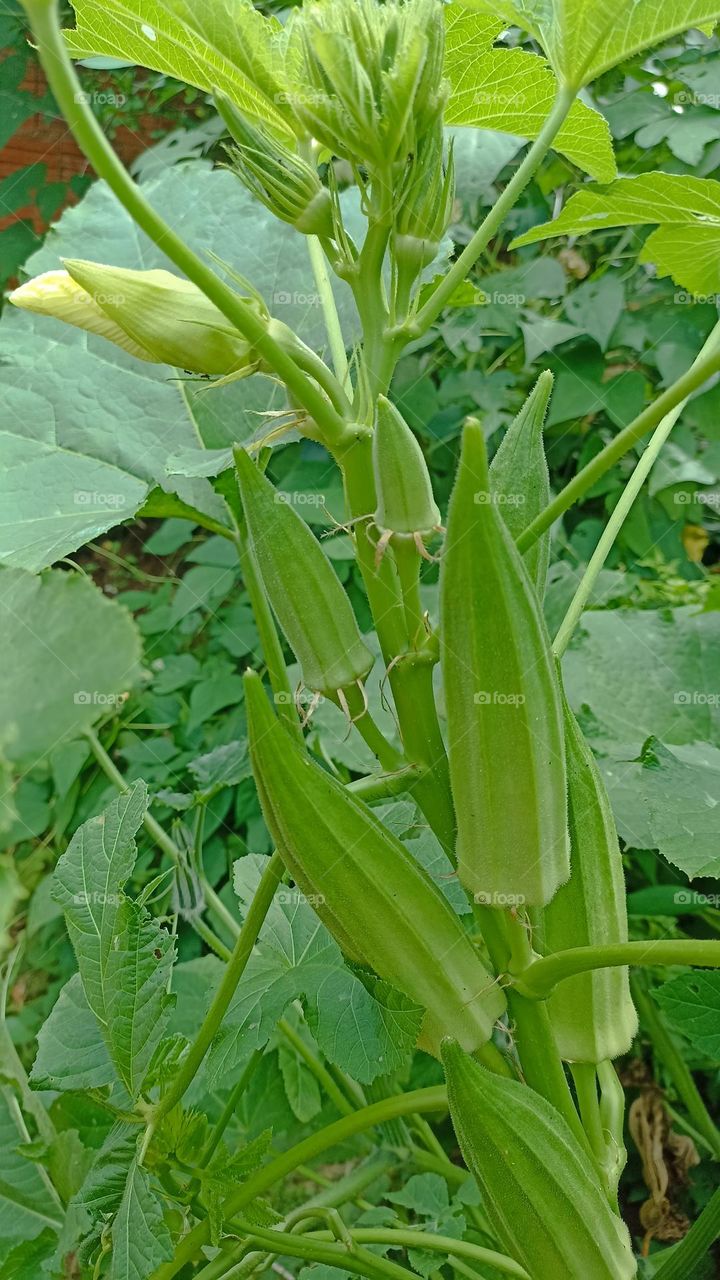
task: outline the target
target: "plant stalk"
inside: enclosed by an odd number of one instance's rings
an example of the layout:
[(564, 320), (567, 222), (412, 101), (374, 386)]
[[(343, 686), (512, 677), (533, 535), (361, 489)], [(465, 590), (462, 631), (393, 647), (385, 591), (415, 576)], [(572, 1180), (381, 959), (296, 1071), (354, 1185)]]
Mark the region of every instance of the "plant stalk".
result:
[(720, 1187), (713, 1195), (685, 1237), (668, 1251), (668, 1256), (655, 1273), (654, 1280), (686, 1280), (693, 1276), (695, 1268), (701, 1263), (714, 1243), (720, 1236)]
[(514, 977), (516, 989), (530, 999), (544, 1000), (558, 983), (571, 976), (600, 968), (622, 966), (689, 965), (720, 969), (720, 942), (713, 940), (692, 940), (674, 939), (633, 942), (571, 948), (557, 954), (537, 959)]

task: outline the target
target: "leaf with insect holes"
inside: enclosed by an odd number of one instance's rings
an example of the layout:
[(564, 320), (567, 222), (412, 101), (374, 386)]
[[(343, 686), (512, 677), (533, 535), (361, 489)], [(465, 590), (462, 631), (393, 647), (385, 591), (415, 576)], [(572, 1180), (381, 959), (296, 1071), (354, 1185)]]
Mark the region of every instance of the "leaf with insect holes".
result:
[(666, 982), (652, 993), (660, 1005), (673, 1028), (689, 1040), (694, 1048), (705, 1054), (714, 1062), (720, 1062), (720, 973), (698, 969), (678, 976)]
[(637, 0), (620, 6), (603, 0), (520, 0), (462, 0), (462, 6), (490, 14), (529, 33), (539, 41), (561, 81), (574, 86), (581, 86), (639, 51), (660, 44), (669, 37), (698, 26), (709, 35), (720, 16), (720, 6), (716, 0)]
[(677, 284), (695, 294), (706, 296), (720, 292), (720, 182), (709, 179), (652, 172), (633, 178), (623, 178), (605, 187), (587, 186), (571, 197), (558, 217), (519, 236), (510, 247), (522, 247), (555, 236), (581, 235), (608, 228), (654, 224), (658, 228), (645, 239), (639, 261), (654, 263), (660, 276), (670, 275)]
[(104, 813), (80, 826), (56, 867), (52, 897), (62, 906), (88, 1004), (97, 1019), (115, 1068), (132, 1098), (137, 1097), (154, 1051), (165, 1030), (172, 1000), (166, 993), (175, 952), (171, 938), (142, 907), (128, 899), (122, 890), (134, 867), (136, 855), (135, 836), (143, 820), (147, 805), (146, 785), (139, 781), (110, 805)]
[[(544, 59), (521, 49), (492, 47), (505, 26), (504, 21), (468, 11), (457, 3), (447, 8), (445, 73), (450, 81), (451, 93), (446, 112), (447, 124), (497, 130), (531, 139), (537, 138), (552, 106), (557, 90), (557, 79)], [(616, 168), (610, 131), (605, 118), (583, 102), (577, 101), (553, 142), (554, 148), (597, 180), (607, 182), (615, 176)]]
[[(402, 1067), (415, 1044), (423, 1012), (385, 984), (365, 983), (345, 965), (340, 948), (316, 916), (312, 908), (299, 891), (283, 887), (277, 893), (253, 953), (210, 1054), (209, 1069), (211, 1080), (219, 1080), (242, 1067), (254, 1049), (265, 1046), (279, 1018), (295, 1000), (302, 999), (307, 1011), (308, 1022), (323, 1055), (363, 1084)], [(245, 911), (268, 859), (250, 854), (235, 863), (235, 889)]]

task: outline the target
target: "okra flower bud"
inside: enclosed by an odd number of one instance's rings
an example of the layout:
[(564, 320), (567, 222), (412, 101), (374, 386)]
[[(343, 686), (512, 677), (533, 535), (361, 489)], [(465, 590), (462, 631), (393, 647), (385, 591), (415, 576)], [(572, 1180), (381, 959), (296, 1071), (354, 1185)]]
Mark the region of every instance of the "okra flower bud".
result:
[(462, 1154), (481, 1191), (483, 1208), (500, 1245), (536, 1280), (631, 1280), (638, 1273), (627, 1228), (611, 1209), (599, 1178), (562, 1116), (547, 1100), (528, 1086), (493, 1074), (470, 1058), (458, 1045), (446, 1041), (442, 1047), (451, 1116)]
[[(168, 364), (198, 374), (223, 375), (254, 372), (260, 365), (253, 348), (194, 284), (162, 269), (134, 270), (75, 260), (64, 260), (65, 270), (50, 271), (23, 284), (8, 297), (15, 306), (55, 318), (105, 338), (143, 361)], [(257, 298), (247, 300), (267, 320), (268, 315)]]
[(442, 73), (444, 34), (442, 5), (436, 0), (352, 0), (314, 0), (295, 13), (290, 28), (288, 66), (291, 70), (290, 101), (295, 113), (314, 137), (342, 158), (385, 172), (395, 161), (403, 162), (442, 113), (446, 94)]
[[(554, 380), (552, 372), (546, 371), (541, 374), (517, 416), (509, 427), (491, 464), (489, 471), (491, 490), (499, 503), (506, 526), (516, 541), (535, 518), (550, 503), (550, 481), (543, 441), (543, 428)], [(541, 601), (545, 591), (550, 551), (550, 531), (546, 530), (524, 554), (523, 559)]]
[(304, 684), (327, 697), (365, 678), (374, 663), (373, 655), (362, 640), (349, 599), (319, 543), (303, 519), (263, 475), (244, 449), (237, 447), (235, 453), (238, 482), (248, 530), (249, 544), (272, 609), (301, 667)]
[(233, 170), (252, 194), (278, 218), (305, 234), (329, 237), (333, 235), (332, 197), (321, 182), (316, 169), (266, 131), (251, 125), (226, 95), (216, 92), (215, 99), (218, 110), (237, 146), (230, 151)]
[(349, 957), (370, 968), (426, 1011), (420, 1045), (438, 1055), (441, 1038), (449, 1033), (471, 1053), (491, 1038), (493, 1026), (505, 1009), (504, 995), (483, 964), (461, 922), (427, 872), (366, 805), (317, 764), (292, 740), (273, 712), (259, 676), (249, 672), (245, 682), (251, 760), (265, 819), (283, 861), (318, 915)]
[[(609, 798), (594, 756), (569, 707), (565, 701), (565, 736), (567, 755), (571, 852), (571, 876), (541, 913), (534, 943), (542, 954), (551, 954), (568, 948), (622, 943), (628, 941), (628, 930), (625, 887), (621, 855)], [(637, 1016), (630, 992), (628, 968), (610, 967), (572, 976), (559, 984), (546, 1001), (559, 1054), (568, 1061), (598, 1063), (628, 1052), (637, 1029)]]
[(547, 904), (570, 873), (567, 821), (567, 788), (561, 695), (550, 642), (534, 588), (490, 488), (483, 434), (479, 423), (468, 423), (464, 431), (461, 459), (450, 504), (446, 543), (441, 570), (441, 653), (447, 713), (450, 774), (458, 825), (458, 869), (461, 882), (477, 901), (492, 906)]
[(433, 495), (431, 480), (422, 450), (413, 433), (396, 407), (383, 395), (378, 400), (377, 420), (373, 438), (373, 464), (378, 503), (374, 518), (375, 523), (382, 533), (415, 536), (427, 535), (440, 526), (441, 516)]
[(414, 280), (424, 268), (434, 261), (451, 220), (455, 195), (455, 171), (452, 147), (445, 163), (442, 126), (438, 125), (420, 142), (415, 155), (411, 158), (400, 197), (401, 202), (396, 219), (393, 235), (393, 254), (399, 270)]

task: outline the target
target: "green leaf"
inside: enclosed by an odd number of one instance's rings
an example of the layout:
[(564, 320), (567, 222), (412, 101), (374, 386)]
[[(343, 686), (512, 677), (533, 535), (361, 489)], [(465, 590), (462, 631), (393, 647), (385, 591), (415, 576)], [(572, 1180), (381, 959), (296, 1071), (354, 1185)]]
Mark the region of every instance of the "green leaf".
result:
[(55, 869), (53, 897), (62, 905), (89, 1007), (99, 1021), (115, 1068), (131, 1096), (137, 1097), (153, 1053), (165, 1030), (172, 999), (166, 995), (174, 955), (172, 939), (143, 909), (125, 897), (122, 890), (135, 865), (136, 851), (134, 837), (144, 817), (147, 804), (146, 785), (140, 781), (111, 804), (103, 814), (86, 822), (76, 833)]
[[(56, 1238), (55, 1233), (47, 1229), (31, 1241), (26, 1240), (13, 1249), (3, 1262), (3, 1280), (37, 1280), (43, 1273), (43, 1263), (50, 1259), (54, 1251)], [(0, 1244), (0, 1257), (3, 1251)]]
[(640, 255), (640, 261), (656, 263), (659, 275), (670, 275), (676, 283), (695, 294), (706, 296), (720, 292), (720, 181), (652, 172), (633, 178), (625, 178), (603, 187), (588, 186), (572, 196), (555, 221), (542, 224), (517, 238), (510, 247), (522, 247), (554, 236), (579, 235), (608, 228), (659, 223), (658, 229), (646, 239)]
[[(447, 9), (447, 38), (445, 70), (451, 84), (451, 94), (446, 111), (447, 124), (494, 129), (532, 139), (537, 137), (552, 106), (557, 90), (557, 81), (544, 59), (520, 49), (492, 48), (503, 29), (503, 22), (466, 11), (458, 4)], [(553, 143), (556, 149), (598, 181), (609, 182), (616, 175), (616, 168), (610, 131), (604, 117), (584, 103), (577, 101)]]
[(172, 1257), (172, 1242), (169, 1230), (164, 1220), (162, 1202), (154, 1190), (147, 1172), (133, 1160), (127, 1179), (118, 1211), (111, 1231), (112, 1251), (109, 1280), (146, 1280), (161, 1263)]
[(716, 1062), (720, 1062), (720, 972), (697, 969), (672, 979), (652, 993), (668, 1018), (673, 1028), (689, 1039), (693, 1047)]
[(48, 1226), (56, 1229), (60, 1226), (61, 1208), (52, 1198), (36, 1166), (17, 1151), (26, 1137), (16, 1123), (15, 1114), (17, 1103), (11, 1089), (2, 1088), (0, 1092), (0, 1264), (18, 1242), (34, 1241)]
[(123, 59), (168, 75), (208, 92), (218, 87), (243, 111), (277, 130), (287, 131), (278, 109), (280, 85), (272, 68), (282, 64), (282, 28), (277, 19), (262, 17), (248, 0), (234, 0), (231, 22), (222, 0), (211, 0), (197, 6), (185, 0), (164, 0), (150, 8), (144, 0), (74, 0), (76, 30), (65, 31), (66, 46), (73, 57), (103, 56)]
[(90, 580), (79, 573), (54, 570), (37, 577), (23, 571), (3, 567), (0, 571), (0, 621), (5, 642), (14, 654), (13, 664), (4, 663), (0, 672), (0, 719), (6, 736), (3, 750), (11, 761), (30, 765), (49, 755), (60, 744), (108, 714), (108, 709), (118, 706), (140, 677), (140, 636), (130, 613), (106, 597)]
[(117, 1078), (96, 1017), (87, 1003), (80, 974), (76, 972), (63, 987), (54, 1006), (39, 1031), (37, 1053), (30, 1076), (30, 1082), (36, 1089), (65, 1091), (94, 1089), (113, 1084)]
[[(364, 1084), (403, 1066), (415, 1044), (422, 1013), (386, 984), (368, 987), (345, 966), (341, 951), (300, 892), (283, 886), (277, 893), (222, 1029), (211, 1049), (209, 1064), (211, 1077), (217, 1082), (243, 1064), (255, 1048), (262, 1048), (288, 1006), (300, 998), (305, 1005), (310, 1026), (324, 1056)], [(251, 854), (235, 863), (235, 886), (242, 908), (246, 909), (267, 859)]]
[(709, 33), (720, 17), (720, 7), (715, 0), (636, 0), (620, 9), (606, 0), (509, 0), (463, 0), (465, 6), (498, 16), (528, 32), (540, 42), (560, 79), (567, 84), (580, 86), (599, 76), (602, 72), (642, 50), (660, 44), (669, 37), (697, 26)]
[(623, 312), (625, 300), (625, 291), (622, 281), (609, 274), (596, 280), (588, 280), (569, 293), (565, 303), (565, 313), (573, 324), (596, 340), (602, 351), (606, 350), (615, 327)]

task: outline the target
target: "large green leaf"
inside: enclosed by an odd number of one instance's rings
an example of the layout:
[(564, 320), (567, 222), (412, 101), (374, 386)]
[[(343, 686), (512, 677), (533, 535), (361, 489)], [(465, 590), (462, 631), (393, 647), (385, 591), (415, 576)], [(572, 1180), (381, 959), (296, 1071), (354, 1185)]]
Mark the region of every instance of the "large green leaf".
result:
[(37, 1052), (30, 1078), (34, 1088), (45, 1090), (88, 1090), (112, 1084), (116, 1077), (97, 1019), (88, 1005), (79, 973), (75, 973), (62, 989), (55, 1004), (38, 1033)]
[(147, 804), (145, 783), (139, 782), (111, 804), (103, 814), (82, 824), (56, 866), (52, 896), (63, 908), (88, 1005), (99, 1022), (115, 1068), (131, 1096), (137, 1098), (151, 1058), (165, 1030), (172, 1002), (167, 993), (174, 954), (171, 936), (152, 919), (146, 909), (125, 897), (123, 890), (136, 859), (135, 836), (143, 820)]
[(108, 598), (88, 579), (77, 573), (53, 570), (38, 577), (18, 569), (0, 569), (0, 619), (6, 658), (0, 665), (0, 721), (3, 727), (3, 751), (12, 762), (30, 765), (47, 756), (56, 746), (104, 716), (139, 679), (141, 650), (138, 630), (129, 612)]
[(572, 196), (558, 218), (535, 228), (514, 240), (513, 247), (520, 247), (555, 236), (579, 235), (615, 227), (649, 224), (660, 224), (643, 245), (639, 260), (656, 263), (659, 275), (671, 275), (674, 281), (693, 293), (706, 296), (720, 291), (720, 181), (652, 172), (633, 178), (621, 179), (605, 187), (586, 187)]
[(17, 1103), (9, 1087), (0, 1090), (0, 1264), (18, 1243), (33, 1240), (48, 1227), (59, 1228), (61, 1220), (60, 1205), (52, 1199), (36, 1165), (17, 1151), (24, 1139), (23, 1127), (18, 1127), (16, 1109)]
[[(2, 320), (3, 352), (0, 386), (5, 412), (0, 434), (1, 561), (32, 570), (46, 566), (136, 513), (158, 484), (218, 524), (228, 523), (227, 510), (199, 468), (181, 467), (188, 475), (174, 473), (172, 458), (226, 447), (262, 429), (262, 412), (283, 407), (281, 389), (261, 375), (217, 390), (166, 366), (138, 362), (108, 342), (54, 320), (7, 308)], [(276, 315), (319, 349), (326, 343), (323, 317), (304, 239), (254, 201), (232, 174), (197, 161), (170, 169), (144, 186), (151, 201), (202, 256), (215, 251), (232, 269), (253, 280)], [(137, 228), (103, 183), (96, 183), (79, 206), (66, 211), (44, 245), (25, 265), (31, 276), (59, 267), (59, 257), (78, 257), (135, 269), (168, 265), (161, 252)], [(355, 333), (354, 306), (348, 287), (338, 281), (337, 301), (350, 343)], [(351, 190), (344, 198), (345, 216), (355, 236), (360, 219), (357, 193)]]
[(720, 1062), (720, 972), (696, 970), (671, 979), (653, 993), (675, 1029), (689, 1039), (694, 1048), (706, 1054), (716, 1062)]
[(282, 28), (277, 19), (263, 17), (248, 0), (235, 0), (231, 8), (221, 0), (204, 0), (200, 5), (188, 0), (159, 0), (151, 6), (144, 0), (74, 0), (77, 28), (64, 33), (68, 49), (76, 59), (99, 55), (127, 60), (171, 76), (208, 92), (218, 87), (244, 111), (279, 130), (287, 129), (278, 110), (280, 85), (274, 69), (283, 62)]
[(172, 1256), (172, 1245), (170, 1233), (164, 1219), (162, 1202), (152, 1186), (148, 1173), (133, 1160), (130, 1168), (120, 1204), (111, 1232), (112, 1250), (109, 1280), (147, 1280), (161, 1263)]
[[(453, 5), (447, 11), (447, 38), (445, 70), (452, 87), (446, 115), (449, 124), (499, 130), (532, 139), (537, 137), (552, 106), (557, 90), (557, 80), (543, 58), (520, 49), (492, 48), (503, 27), (503, 22)], [(578, 100), (573, 106), (553, 145), (573, 162), (599, 181), (608, 182), (615, 176), (616, 169), (609, 127), (603, 116)]]
[(577, 86), (588, 83), (604, 71), (643, 49), (658, 45), (668, 37), (697, 26), (709, 32), (720, 17), (720, 6), (716, 0), (634, 0), (630, 3), (614, 4), (604, 0), (460, 0), (465, 6), (498, 16), (532, 34), (541, 44), (560, 79), (567, 84)]

